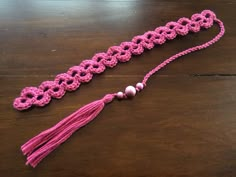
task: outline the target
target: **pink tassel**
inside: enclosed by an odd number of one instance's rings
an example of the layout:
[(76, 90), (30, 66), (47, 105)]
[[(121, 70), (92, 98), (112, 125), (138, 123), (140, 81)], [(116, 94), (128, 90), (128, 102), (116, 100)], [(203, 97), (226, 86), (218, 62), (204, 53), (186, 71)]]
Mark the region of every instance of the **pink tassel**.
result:
[(107, 94), (101, 99), (93, 102), (84, 106), (64, 119), (54, 126), (42, 132), (38, 135), (31, 139), (23, 145), (22, 144), (21, 149), (24, 155), (27, 155), (27, 160), (26, 165), (31, 165), (32, 167), (36, 167), (38, 163), (61, 144), (67, 140), (74, 132), (87, 124), (95, 118), (103, 109), (105, 105), (113, 100), (116, 94)]

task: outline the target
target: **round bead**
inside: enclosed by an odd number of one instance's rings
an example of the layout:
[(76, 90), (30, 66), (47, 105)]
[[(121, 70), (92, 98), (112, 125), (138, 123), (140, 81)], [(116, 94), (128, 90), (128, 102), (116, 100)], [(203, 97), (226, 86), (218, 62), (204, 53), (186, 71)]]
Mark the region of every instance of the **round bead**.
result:
[(131, 97), (135, 96), (136, 92), (136, 89), (132, 86), (128, 86), (127, 88), (126, 86), (125, 92), (126, 96)]
[(144, 87), (143, 83), (138, 83), (137, 82), (136, 87), (138, 90), (142, 90)]
[(124, 95), (123, 92), (118, 92), (116, 95), (118, 99), (122, 99)]

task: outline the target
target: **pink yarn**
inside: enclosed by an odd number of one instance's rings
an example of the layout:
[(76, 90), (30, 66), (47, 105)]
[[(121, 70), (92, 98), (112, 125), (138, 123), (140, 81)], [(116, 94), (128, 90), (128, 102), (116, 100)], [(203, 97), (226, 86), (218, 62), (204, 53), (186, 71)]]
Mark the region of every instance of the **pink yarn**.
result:
[(30, 164), (32, 167), (36, 167), (37, 164), (45, 157), (56, 148), (70, 137), (75, 131), (84, 126), (94, 119), (101, 111), (104, 107), (104, 105), (110, 102), (114, 99), (115, 95), (116, 94), (107, 94), (100, 100), (95, 101), (81, 108), (72, 114), (65, 118), (54, 126), (42, 132), (38, 135), (34, 137), (27, 142), (23, 145), (22, 144), (21, 149), (24, 155), (27, 155), (27, 160), (26, 165)]
[[(140, 54), (139, 52), (143, 50), (143, 47), (140, 48), (140, 44), (146, 48), (151, 49), (155, 40), (160, 44), (166, 40), (164, 39), (172, 39), (177, 35), (175, 34), (185, 35), (190, 31), (196, 32), (200, 30), (200, 27), (207, 28), (213, 25), (213, 21), (219, 25), (220, 31), (213, 39), (201, 45), (196, 46), (183, 51), (176, 54), (167, 59), (150, 71), (144, 76), (143, 81), (136, 84), (136, 86), (128, 86), (125, 90), (125, 92), (119, 92), (105, 95), (101, 100), (98, 100), (86, 105), (67, 117), (51, 128), (44, 131), (31, 139), (23, 145), (21, 147), (23, 154), (27, 156), (27, 160), (26, 164), (36, 168), (38, 163), (61, 144), (67, 140), (74, 132), (91, 121), (103, 110), (104, 106), (115, 98), (120, 99), (126, 99), (134, 96), (146, 86), (148, 80), (152, 75), (171, 62), (182, 56), (198, 50), (206, 48), (218, 41), (224, 34), (225, 30), (223, 23), (218, 19), (216, 17), (214, 13), (208, 10), (204, 10), (201, 14), (194, 14), (191, 19), (183, 18), (179, 19), (178, 22), (170, 22), (164, 27), (158, 27), (155, 31), (145, 33), (144, 36), (137, 36), (131, 40), (135, 43), (125, 42), (119, 47), (111, 47), (108, 51), (111, 60), (107, 60), (96, 55), (94, 61), (88, 60), (83, 61), (80, 66), (74, 66), (69, 71), (70, 75), (68, 78), (66, 74), (59, 74), (55, 80), (58, 84), (63, 85), (61, 88), (52, 81), (43, 82), (40, 87), (43, 88), (41, 91), (33, 87), (23, 90), (23, 95), (31, 94), (46, 94), (44, 98), (48, 104), (50, 100), (49, 95), (59, 99), (65, 92), (65, 90), (73, 90), (77, 88), (80, 82), (85, 82), (91, 80), (92, 76), (92, 73), (99, 73), (104, 71), (106, 67), (102, 66), (94, 67), (95, 65), (99, 65), (99, 62), (106, 61), (109, 67), (113, 67), (117, 63), (117, 59), (121, 62), (125, 62), (130, 56), (126, 53), (122, 53), (120, 49), (122, 47), (125, 50), (135, 50), (135, 54)], [(24, 103), (30, 104), (37, 100), (39, 105), (45, 104), (38, 100), (33, 97), (30, 99), (26, 99)], [(87, 77), (76, 80), (74, 76), (79, 73)], [(53, 89), (57, 89), (57, 92), (52, 92), (51, 85)], [(137, 46), (137, 48), (133, 49), (133, 45)], [(89, 68), (89, 72), (85, 71)], [(45, 89), (44, 93), (42, 93), (44, 88)]]
[(15, 99), (13, 105), (15, 109), (20, 110), (24, 110), (29, 108), (32, 106), (44, 106), (50, 102), (51, 98), (55, 98), (58, 99), (62, 98), (66, 91), (73, 91), (79, 88), (80, 84), (88, 82), (92, 79), (93, 75), (102, 73), (107, 67), (111, 68), (117, 65), (118, 62), (125, 62), (129, 61), (132, 55), (139, 55), (143, 53), (145, 49), (152, 49), (156, 45), (160, 45), (166, 42), (166, 40), (172, 40), (178, 35), (184, 36), (190, 32), (198, 32), (202, 28), (206, 29), (212, 26), (214, 21), (216, 18), (215, 13), (209, 10), (205, 10), (200, 13), (194, 14), (190, 19), (185, 17), (181, 18), (176, 22), (170, 22), (163, 26), (157, 28), (153, 31), (149, 31), (141, 35), (136, 36), (129, 42), (123, 42), (118, 46), (113, 46), (108, 49), (107, 52), (99, 53), (95, 54), (91, 59), (82, 61), (80, 65), (71, 67), (66, 73), (58, 74), (53, 81), (45, 81), (41, 83), (38, 87), (27, 87), (22, 90), (20, 96)]

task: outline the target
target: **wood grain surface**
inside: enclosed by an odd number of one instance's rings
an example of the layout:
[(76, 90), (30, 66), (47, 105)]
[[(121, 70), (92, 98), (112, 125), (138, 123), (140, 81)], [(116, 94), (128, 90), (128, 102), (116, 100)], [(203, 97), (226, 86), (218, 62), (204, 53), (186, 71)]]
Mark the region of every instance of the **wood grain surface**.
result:
[[(5, 177), (236, 177), (236, 50), (235, 46), (236, 40), (235, 0), (110, 0), (77, 0), (0, 0), (0, 79), (1, 83), (0, 96), (0, 176)], [(134, 57), (128, 63), (120, 64), (115, 68), (106, 70), (103, 74), (95, 76), (91, 83), (81, 86), (77, 91), (68, 93), (60, 100), (52, 100), (50, 104), (43, 108), (35, 108), (22, 112), (14, 110), (12, 106), (13, 99), (18, 96), (22, 88), (29, 86), (38, 86), (42, 81), (53, 79), (57, 73), (65, 72), (70, 66), (79, 64), (83, 59), (91, 58), (96, 52), (106, 51), (108, 47), (119, 44), (123, 41), (129, 41), (134, 36), (184, 16), (189, 17), (194, 13), (200, 12), (205, 9), (212, 9), (224, 23), (226, 28), (226, 34), (219, 42), (205, 50), (185, 56), (170, 65), (151, 78), (146, 89), (131, 100), (116, 101), (108, 105), (92, 123), (78, 131), (65, 143), (52, 153), (34, 169), (25, 165), (25, 159), (20, 150), (20, 146), (30, 138), (53, 125), (63, 118), (83, 105), (102, 97), (104, 94), (118, 91), (141, 80), (144, 74), (166, 58), (182, 50), (204, 42), (216, 35), (219, 29), (215, 26), (208, 30), (178, 38), (144, 53), (143, 55)]]

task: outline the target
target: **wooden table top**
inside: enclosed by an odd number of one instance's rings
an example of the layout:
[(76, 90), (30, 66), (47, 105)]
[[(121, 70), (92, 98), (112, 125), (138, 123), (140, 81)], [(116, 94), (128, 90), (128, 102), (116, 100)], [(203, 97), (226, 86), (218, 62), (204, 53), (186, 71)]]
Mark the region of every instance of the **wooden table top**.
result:
[[(236, 177), (236, 61), (235, 57), (236, 29), (235, 11), (236, 5), (235, 0), (190, 0), (172, 0), (168, 1), (154, 0), (114, 0), (110, 1), (62, 0), (0, 0), (0, 79), (1, 83), (0, 96), (0, 175), (6, 177), (139, 177)], [(180, 51), (209, 40), (218, 33), (219, 29), (216, 25), (210, 29), (175, 39), (133, 58), (128, 63), (120, 64), (115, 68), (106, 70), (103, 74), (95, 76), (91, 83), (83, 85), (76, 91), (67, 94), (60, 100), (53, 99), (50, 104), (43, 108), (35, 108), (22, 112), (13, 109), (12, 104), (14, 98), (18, 96), (22, 88), (29, 86), (38, 86), (42, 81), (54, 79), (55, 75), (62, 72), (99, 52), (107, 50), (110, 46), (119, 44), (124, 41), (129, 41), (134, 36), (148, 31), (184, 16), (189, 17), (193, 14), (209, 8), (214, 11), (224, 23), (226, 28), (226, 34), (220, 41), (207, 49), (186, 56), (171, 64), (152, 77), (144, 91), (131, 100), (121, 101), (115, 101), (107, 106), (92, 123), (78, 131), (67, 141), (45, 159), (34, 169), (25, 165), (25, 159), (20, 150), (20, 146), (30, 138), (53, 125), (63, 118), (83, 105), (100, 98), (105, 94), (122, 90), (128, 85), (132, 85), (141, 80), (144, 74), (163, 60)]]

